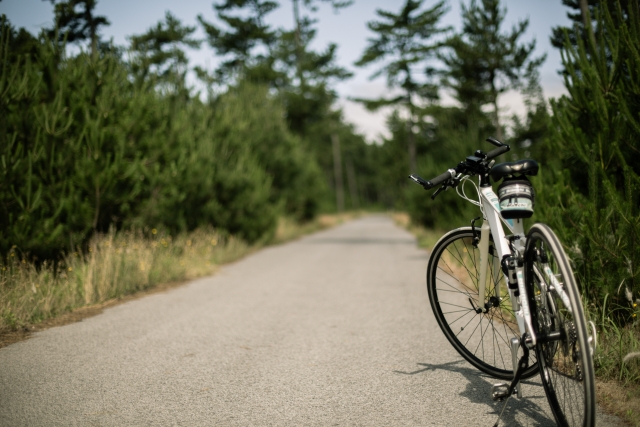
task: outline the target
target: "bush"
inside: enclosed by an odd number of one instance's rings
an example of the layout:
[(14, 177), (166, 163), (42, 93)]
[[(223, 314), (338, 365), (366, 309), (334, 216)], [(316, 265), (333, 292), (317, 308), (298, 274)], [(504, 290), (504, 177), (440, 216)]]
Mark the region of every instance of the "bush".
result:
[(599, 303), (608, 295), (618, 305), (630, 305), (640, 290), (638, 279), (640, 271), (640, 159), (638, 148), (640, 137), (640, 54), (638, 50), (640, 43), (639, 9), (637, 3), (629, 2), (626, 12), (617, 4), (601, 3), (598, 29), (593, 39), (587, 38), (586, 45), (579, 36), (577, 46), (571, 46), (568, 37), (563, 52), (563, 62), (567, 71), (564, 81), (570, 95), (553, 102), (551, 150), (560, 158), (560, 168), (545, 175), (544, 191), (539, 191), (541, 202), (540, 216), (556, 229), (576, 267), (580, 284), (592, 302)]
[(66, 58), (61, 47), (43, 37), (36, 39), (23, 32), (17, 32), (3, 19), (0, 40), (0, 223), (0, 253), (7, 254), (12, 247), (41, 259), (57, 258), (62, 252), (86, 245), (92, 235), (113, 228), (157, 228), (176, 233), (207, 226), (253, 241), (267, 237), (274, 231), (278, 214), (285, 213), (301, 220), (312, 218), (316, 214), (322, 185), (317, 164), (303, 149), (301, 141), (287, 130), (282, 106), (262, 87), (240, 85), (206, 104), (179, 84), (156, 87), (152, 80), (142, 84), (131, 77), (131, 68), (114, 52), (104, 52), (95, 59), (83, 53)]

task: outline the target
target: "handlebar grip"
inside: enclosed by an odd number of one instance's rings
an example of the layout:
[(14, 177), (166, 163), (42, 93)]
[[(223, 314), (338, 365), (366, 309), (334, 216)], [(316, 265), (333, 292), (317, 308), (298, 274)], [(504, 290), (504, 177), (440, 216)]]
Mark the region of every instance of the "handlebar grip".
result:
[(488, 152), (486, 155), (486, 160), (489, 160), (498, 156), (510, 150), (510, 146), (508, 145), (504, 145)]
[(428, 181), (427, 182), (425, 186), (424, 184), (425, 189), (429, 189), (434, 187), (438, 185), (455, 176), (456, 172), (454, 169), (449, 169), (449, 170), (442, 174)]
[(492, 138), (491, 136), (487, 138), (486, 141), (498, 147), (500, 147), (504, 145), (507, 145), (493, 137)]

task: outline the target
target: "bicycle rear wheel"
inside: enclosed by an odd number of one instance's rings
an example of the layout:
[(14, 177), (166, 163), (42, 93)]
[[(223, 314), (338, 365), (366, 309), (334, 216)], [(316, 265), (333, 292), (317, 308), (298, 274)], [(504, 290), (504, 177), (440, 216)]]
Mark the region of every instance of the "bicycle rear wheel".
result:
[[(519, 329), (511, 305), (506, 284), (503, 279), (497, 252), (491, 239), (489, 247), (489, 258), (485, 300), (493, 303), (487, 312), (477, 312), (480, 259), (479, 249), (474, 243), (474, 234), (471, 227), (464, 227), (452, 231), (443, 236), (434, 247), (430, 257), (427, 273), (427, 285), (430, 302), (433, 312), (440, 327), (449, 341), (462, 357), (482, 372), (497, 378), (508, 380), (513, 378), (513, 369), (510, 342), (511, 337), (520, 337)], [(523, 378), (529, 378), (537, 373), (536, 356), (531, 352), (528, 369), (523, 373)], [(497, 283), (502, 283), (500, 290), (501, 295), (497, 295)], [(481, 233), (475, 230), (479, 238)]]
[[(588, 331), (579, 292), (569, 262), (561, 245), (552, 230), (544, 224), (534, 224), (528, 232), (525, 254), (526, 275), (533, 323), (538, 339), (536, 350), (543, 386), (558, 426), (595, 426), (595, 382), (591, 348)], [(544, 338), (555, 335), (561, 339), (545, 342)]]

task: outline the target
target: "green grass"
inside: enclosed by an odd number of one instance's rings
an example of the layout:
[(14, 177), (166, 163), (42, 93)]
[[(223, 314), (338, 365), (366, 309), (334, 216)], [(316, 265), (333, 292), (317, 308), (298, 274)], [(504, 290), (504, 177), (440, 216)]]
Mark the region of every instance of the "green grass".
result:
[[(640, 324), (638, 320), (638, 303), (634, 303), (629, 307), (612, 307), (606, 304), (606, 298), (603, 305), (597, 307), (594, 303), (585, 304), (587, 315), (595, 324), (598, 332), (598, 347), (594, 360), (598, 377), (608, 380), (616, 380), (624, 384), (629, 384), (640, 386)], [(619, 323), (626, 320), (625, 325)]]

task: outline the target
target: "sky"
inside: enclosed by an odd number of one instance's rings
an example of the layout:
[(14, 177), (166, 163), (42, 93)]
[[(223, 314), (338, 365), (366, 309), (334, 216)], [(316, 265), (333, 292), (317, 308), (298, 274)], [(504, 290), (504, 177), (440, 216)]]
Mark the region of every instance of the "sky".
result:
[[(338, 44), (338, 64), (355, 73), (353, 77), (335, 86), (340, 97), (338, 104), (343, 110), (346, 120), (351, 123), (370, 141), (380, 141), (381, 137), (388, 135), (385, 118), (389, 111), (370, 112), (348, 98), (374, 98), (390, 94), (384, 78), (369, 79), (377, 67), (358, 68), (353, 65), (361, 56), (367, 45), (367, 38), (374, 36), (366, 27), (367, 22), (376, 19), (376, 8), (398, 13), (405, 0), (355, 0), (353, 5), (336, 13), (329, 5), (322, 4), (313, 17), (318, 19), (316, 39), (313, 44), (313, 49), (322, 50), (331, 42)], [(103, 39), (112, 39), (116, 45), (128, 45), (127, 36), (143, 33), (163, 18), (168, 9), (186, 25), (197, 25), (196, 16), (201, 13), (208, 22), (216, 22), (216, 16), (212, 6), (213, 0), (98, 0), (97, 14), (106, 16), (111, 22), (110, 26), (101, 28)], [(557, 72), (561, 67), (560, 53), (550, 45), (551, 27), (570, 24), (566, 14), (568, 10), (560, 0), (503, 0), (501, 5), (507, 9), (503, 32), (522, 19), (529, 19), (529, 28), (520, 41), (527, 42), (536, 39), (535, 57), (547, 53), (547, 58), (541, 69), (541, 85), (546, 98), (558, 97), (566, 92), (562, 79)], [(13, 26), (25, 28), (36, 35), (42, 27), (51, 27), (53, 22), (53, 7), (49, 1), (37, 0), (0, 0), (0, 14), (6, 14)], [(291, 0), (280, 0), (280, 7), (268, 15), (267, 22), (276, 27), (293, 28), (293, 10)], [(499, 99), (502, 117), (509, 117), (513, 114), (523, 115), (525, 110), (521, 95), (509, 91)], [(218, 64), (213, 52), (204, 42), (200, 49), (188, 51), (191, 66), (199, 65), (211, 70)], [(449, 0), (449, 11), (441, 20), (441, 26), (452, 26), (458, 31), (461, 27), (461, 1)], [(447, 104), (455, 103), (450, 96), (442, 92), (442, 103)], [(437, 1), (426, 0), (423, 7), (431, 7)], [(204, 32), (199, 28), (195, 37), (204, 38)]]

